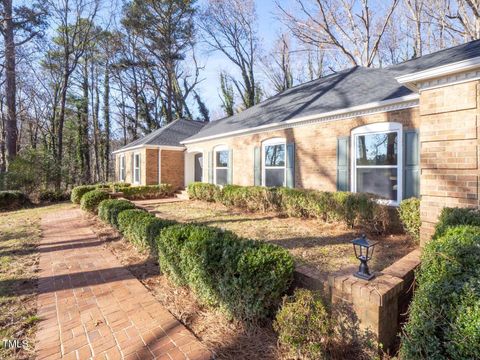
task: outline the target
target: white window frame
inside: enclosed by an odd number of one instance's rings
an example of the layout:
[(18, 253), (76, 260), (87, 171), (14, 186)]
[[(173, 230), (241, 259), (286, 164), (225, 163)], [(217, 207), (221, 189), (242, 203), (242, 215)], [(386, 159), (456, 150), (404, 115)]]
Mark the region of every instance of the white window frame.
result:
[[(133, 183), (136, 184), (140, 184), (141, 182), (141, 166), (140, 168), (141, 160), (141, 154), (140, 152), (136, 152), (133, 157), (134, 161), (133, 168)], [(135, 174), (136, 176), (137, 169), (139, 176), (137, 181)], [(137, 155), (138, 157), (138, 163), (137, 160)]]
[(262, 176), (262, 186), (266, 186), (266, 169), (282, 169), (282, 167), (278, 166), (266, 166), (266, 146), (283, 145), (284, 147), (285, 156), (283, 169), (284, 170), (283, 186), (286, 186), (286, 167), (287, 157), (286, 138), (271, 138), (262, 142), (262, 156), (261, 160)]
[(126, 171), (125, 154), (121, 154), (119, 157), (119, 166), (120, 174), (119, 178), (120, 182), (125, 182), (126, 178)]
[[(357, 177), (356, 172), (357, 168), (397, 168), (397, 200), (379, 200), (380, 203), (391, 206), (398, 206), (403, 197), (403, 127), (401, 123), (393, 122), (385, 122), (383, 123), (378, 123), (370, 124), (356, 128), (351, 133), (351, 192), (357, 192)], [(397, 132), (397, 165), (363, 165), (357, 166), (356, 162), (357, 140), (359, 136), (385, 133), (389, 133), (392, 132)]]
[[(218, 145), (214, 147), (213, 152), (213, 173), (214, 171), (213, 178), (214, 184), (218, 185), (217, 182), (217, 169), (223, 169), (227, 170), (227, 178), (228, 176), (228, 170), (231, 165), (230, 163), (230, 159), (228, 159), (228, 166), (226, 167), (217, 167), (217, 152), (227, 151), (228, 153), (229, 149), (227, 145)], [(227, 179), (227, 184), (228, 182), (228, 177)]]

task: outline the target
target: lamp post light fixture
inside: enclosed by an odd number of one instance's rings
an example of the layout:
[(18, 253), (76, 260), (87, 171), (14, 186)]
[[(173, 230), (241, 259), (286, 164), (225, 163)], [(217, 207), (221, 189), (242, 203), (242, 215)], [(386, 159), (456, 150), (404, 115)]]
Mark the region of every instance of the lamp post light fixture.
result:
[(372, 258), (375, 246), (378, 242), (373, 242), (367, 239), (365, 233), (361, 237), (356, 239), (352, 241), (356, 258), (360, 260), (360, 264), (358, 272), (353, 275), (364, 280), (370, 280), (375, 276), (372, 274), (370, 274), (367, 262)]

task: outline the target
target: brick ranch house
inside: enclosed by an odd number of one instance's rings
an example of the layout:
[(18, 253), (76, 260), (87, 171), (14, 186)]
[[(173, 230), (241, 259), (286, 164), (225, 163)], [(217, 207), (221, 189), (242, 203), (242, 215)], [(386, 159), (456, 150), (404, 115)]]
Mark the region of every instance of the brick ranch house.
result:
[(291, 88), (233, 116), (196, 127), (193, 135), (180, 140), (174, 151), (157, 140), (154, 150), (144, 139), (154, 139), (157, 132), (168, 134), (168, 126), (116, 152), (117, 175), (120, 180), (132, 180), (124, 170), (130, 166), (124, 163), (134, 147), (140, 155), (141, 183), (173, 182), (176, 186), (184, 186), (194, 181), (202, 181), (219, 184), (282, 186), (334, 191), (371, 192), (386, 198), (389, 204), (395, 206), (403, 199), (414, 196), (421, 197), (422, 238), (427, 239), (431, 235), (440, 210), (445, 206), (478, 207), (479, 144), (477, 119), (480, 114), (480, 41), (474, 41), (381, 69), (355, 67)]

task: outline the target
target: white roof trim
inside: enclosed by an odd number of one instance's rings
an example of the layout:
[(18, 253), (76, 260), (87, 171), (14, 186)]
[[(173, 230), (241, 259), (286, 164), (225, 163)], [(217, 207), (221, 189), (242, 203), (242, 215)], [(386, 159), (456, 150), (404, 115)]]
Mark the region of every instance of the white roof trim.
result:
[(235, 136), (244, 134), (271, 130), (278, 127), (285, 128), (292, 127), (303, 123), (322, 122), (334, 120), (340, 120), (353, 117), (360, 116), (367, 114), (397, 110), (418, 106), (419, 95), (415, 93), (405, 96), (383, 101), (369, 103), (352, 107), (319, 114), (311, 115), (270, 124), (218, 134), (196, 139), (182, 141), (181, 144), (190, 144), (219, 138)]
[(152, 145), (140, 144), (142, 145), (138, 145), (130, 147), (119, 149), (112, 152), (112, 154), (122, 153), (124, 152), (131, 151), (143, 148), (152, 149), (174, 150), (181, 151), (185, 150), (185, 146), (176, 146), (156, 145)]
[(396, 77), (396, 79), (400, 84), (414, 83), (425, 80), (444, 76), (449, 75), (456, 73), (470, 70), (476, 68), (480, 67), (480, 57), (477, 57), (469, 59), (449, 64), (440, 66), (417, 72)]

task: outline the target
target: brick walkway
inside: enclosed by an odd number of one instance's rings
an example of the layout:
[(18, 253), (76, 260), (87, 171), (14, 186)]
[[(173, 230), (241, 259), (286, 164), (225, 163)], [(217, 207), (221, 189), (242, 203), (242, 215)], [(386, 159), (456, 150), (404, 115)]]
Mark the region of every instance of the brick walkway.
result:
[(83, 218), (80, 210), (69, 210), (46, 216), (42, 221), (43, 238), (39, 248), (40, 254), (38, 313), (42, 320), (37, 330), (36, 353), (38, 359), (140, 359), (209, 359), (212, 355), (191, 333), (168, 312), (128, 270), (123, 267), (113, 254), (102, 246), (103, 242), (97, 238)]

